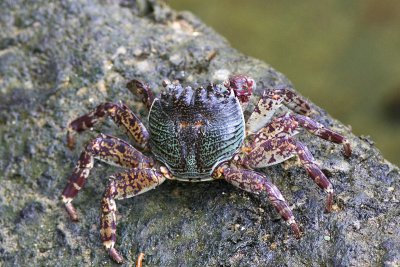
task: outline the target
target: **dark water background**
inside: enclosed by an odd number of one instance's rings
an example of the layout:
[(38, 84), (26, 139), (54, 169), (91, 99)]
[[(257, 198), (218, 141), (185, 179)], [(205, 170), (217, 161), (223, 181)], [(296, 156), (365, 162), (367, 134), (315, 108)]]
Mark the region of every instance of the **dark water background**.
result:
[(350, 1), (346, 0), (271, 1), (261, 0), (205, 0), (199, 1), (171, 0), (167, 2), (175, 9), (191, 11), (229, 40), (233, 47), (248, 55), (264, 60), (283, 73), (292, 81), (298, 91), (326, 110), (333, 116), (352, 128), (355, 134), (361, 136), (369, 136), (387, 159), (396, 164), (400, 165), (400, 1), (392, 0), (381, 1), (377, 0)]

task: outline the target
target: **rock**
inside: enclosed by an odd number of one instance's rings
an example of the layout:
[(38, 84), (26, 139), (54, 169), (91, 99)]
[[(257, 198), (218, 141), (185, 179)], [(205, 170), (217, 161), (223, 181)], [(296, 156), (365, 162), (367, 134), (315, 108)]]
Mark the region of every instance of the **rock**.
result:
[[(115, 265), (102, 247), (99, 235), (99, 215), (100, 201), (108, 176), (118, 170), (97, 162), (85, 187), (74, 202), (80, 217), (80, 223), (71, 222), (59, 200), (61, 192), (84, 144), (101, 131), (128, 139), (111, 122), (79, 136), (76, 150), (70, 151), (66, 148), (65, 134), (68, 122), (104, 101), (123, 101), (147, 121), (144, 105), (125, 88), (126, 82), (134, 77), (147, 81), (152, 88), (159, 88), (163, 79), (178, 79), (188, 83), (222, 79), (231, 73), (243, 73), (252, 75), (261, 89), (279, 85), (292, 86), (286, 78), (266, 64), (238, 53), (221, 37), (190, 13), (178, 13), (155, 1), (52, 1), (36, 0), (28, 4), (18, 0), (0, 2), (0, 168), (2, 173), (0, 191), (0, 266), (48, 266)], [(302, 167), (293, 160), (262, 170), (277, 185), (290, 203), (304, 233), (302, 239), (296, 240), (266, 199), (243, 192), (222, 181), (194, 184), (167, 181), (155, 190), (133, 198), (117, 202), (120, 215), (117, 246), (126, 260), (126, 266), (132, 265), (139, 254), (145, 252), (145, 266), (315, 266), (322, 265), (345, 266), (400, 266), (399, 169), (384, 159), (371, 140), (354, 136), (347, 127), (334, 120), (320, 108), (313, 106), (318, 112), (312, 118), (343, 134), (350, 140), (354, 150), (353, 156), (348, 160), (341, 154), (341, 147), (303, 133), (299, 137), (309, 148), (336, 187), (335, 212), (328, 214), (323, 213), (325, 195), (310, 180)]]
[(29, 202), (20, 212), (20, 216), (19, 221), (26, 221), (31, 222), (35, 220), (39, 215), (39, 214), (44, 212), (45, 210), (45, 208), (42, 203), (34, 201), (33, 202)]

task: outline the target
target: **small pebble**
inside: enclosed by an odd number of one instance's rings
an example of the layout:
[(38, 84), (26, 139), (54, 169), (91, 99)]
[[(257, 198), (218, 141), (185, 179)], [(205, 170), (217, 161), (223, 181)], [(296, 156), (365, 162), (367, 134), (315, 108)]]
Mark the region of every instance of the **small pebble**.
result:
[(328, 235), (324, 236), (324, 240), (326, 241), (330, 241), (331, 240), (330, 236), (326, 236)]

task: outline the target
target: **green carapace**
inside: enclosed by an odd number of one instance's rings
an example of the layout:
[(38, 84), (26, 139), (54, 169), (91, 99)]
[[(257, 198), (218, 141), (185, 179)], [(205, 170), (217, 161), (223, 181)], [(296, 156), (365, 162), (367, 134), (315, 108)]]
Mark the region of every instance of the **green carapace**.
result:
[(229, 92), (224, 88), (210, 85), (206, 88), (201, 87), (194, 89), (188, 86), (184, 88), (179, 84), (169, 84), (159, 99), (155, 99), (149, 114), (149, 126), (151, 150), (157, 160), (165, 164), (176, 179), (197, 181), (210, 180), (214, 169), (219, 163), (229, 160), (242, 143), (245, 135), (245, 124), (240, 104), (233, 91)]

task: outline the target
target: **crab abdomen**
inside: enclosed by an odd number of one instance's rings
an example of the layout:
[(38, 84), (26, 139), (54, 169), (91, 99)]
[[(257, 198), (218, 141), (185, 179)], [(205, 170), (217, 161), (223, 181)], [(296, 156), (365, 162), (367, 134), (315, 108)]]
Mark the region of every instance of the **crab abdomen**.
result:
[(157, 160), (165, 164), (177, 180), (194, 180), (201, 181), (211, 179), (210, 176), (216, 166), (223, 161), (229, 160), (242, 143), (244, 138), (244, 120), (240, 104), (234, 95), (227, 92), (216, 92), (214, 87), (193, 89), (189, 87), (183, 88), (179, 85), (169, 85), (159, 99), (154, 100), (149, 116), (149, 126), (151, 150)]

